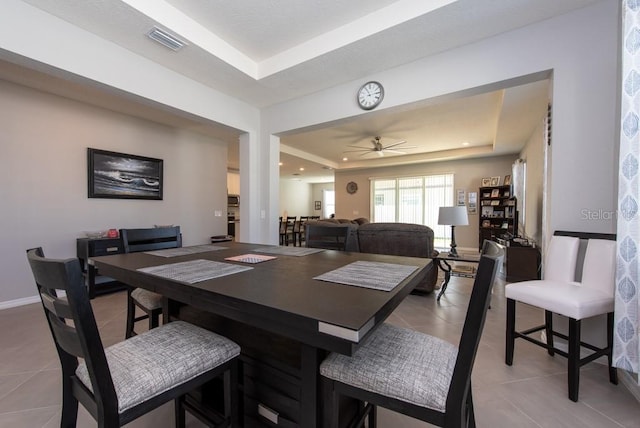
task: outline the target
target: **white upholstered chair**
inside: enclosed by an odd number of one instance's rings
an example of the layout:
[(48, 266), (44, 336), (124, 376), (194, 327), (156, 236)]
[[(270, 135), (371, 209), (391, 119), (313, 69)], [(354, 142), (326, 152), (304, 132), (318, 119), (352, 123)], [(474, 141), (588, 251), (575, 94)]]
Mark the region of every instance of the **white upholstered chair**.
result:
[[(565, 232), (557, 232), (556, 234), (575, 236), (553, 236), (547, 252), (544, 279), (508, 284), (505, 288), (505, 295), (507, 302), (505, 363), (511, 366), (513, 362), (515, 338), (521, 338), (547, 349), (548, 353), (552, 356), (556, 353), (568, 359), (568, 395), (573, 402), (578, 400), (580, 366), (606, 355), (608, 359), (610, 382), (617, 384), (617, 371), (612, 366), (613, 323), (615, 273), (616, 267), (616, 248), (615, 235)], [(603, 314), (607, 314), (607, 345), (603, 348), (599, 348), (592, 344), (581, 342), (581, 320)], [(515, 317), (516, 301), (545, 309), (545, 324), (522, 331), (515, 331)], [(582, 272), (582, 281), (575, 282), (575, 271), (580, 239), (588, 239)], [(563, 315), (569, 319), (568, 336), (553, 329), (553, 314)], [(569, 350), (565, 351), (554, 346), (554, 336), (567, 340)], [(546, 334), (546, 344), (530, 335), (543, 330)], [(581, 359), (581, 347), (593, 352)]]

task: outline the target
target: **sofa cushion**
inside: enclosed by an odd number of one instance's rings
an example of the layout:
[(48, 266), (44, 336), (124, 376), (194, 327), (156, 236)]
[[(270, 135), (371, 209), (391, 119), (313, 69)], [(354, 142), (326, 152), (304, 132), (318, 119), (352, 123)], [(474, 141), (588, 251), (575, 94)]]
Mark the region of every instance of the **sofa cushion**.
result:
[[(358, 226), (358, 240), (360, 252), (367, 253), (395, 255), (412, 257), (431, 258), (437, 254), (434, 250), (434, 233), (432, 229), (425, 225), (401, 223), (369, 223)], [(428, 293), (434, 290), (437, 279), (437, 268), (433, 264), (426, 270), (424, 280), (415, 288), (415, 292)]]

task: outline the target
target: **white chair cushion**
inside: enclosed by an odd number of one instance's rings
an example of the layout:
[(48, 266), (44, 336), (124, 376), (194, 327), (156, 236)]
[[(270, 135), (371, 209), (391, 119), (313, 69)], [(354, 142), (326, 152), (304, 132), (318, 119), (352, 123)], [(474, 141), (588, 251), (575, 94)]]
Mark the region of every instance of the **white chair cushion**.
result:
[[(240, 347), (229, 339), (183, 321), (178, 321), (167, 324), (106, 348), (105, 352), (118, 400), (118, 409), (120, 413), (215, 368), (239, 355)], [(86, 365), (81, 362), (76, 371), (76, 375), (89, 390), (93, 391)]]
[(162, 295), (140, 288), (135, 288), (131, 293), (131, 297), (138, 302), (147, 309), (150, 310), (162, 308)]
[(614, 300), (612, 296), (605, 292), (597, 289), (583, 286), (575, 282), (567, 283), (545, 280), (536, 280), (509, 284), (505, 286), (505, 297), (578, 320), (610, 312), (614, 310)]
[(575, 281), (575, 275), (578, 253), (580, 242), (579, 238), (575, 237), (559, 236), (552, 236), (547, 253), (545, 256), (544, 275), (544, 279), (557, 281), (568, 282)]
[(458, 352), (457, 347), (441, 339), (411, 330), (401, 328), (388, 324), (381, 324), (351, 357), (334, 353), (330, 354), (320, 366), (320, 373), (327, 378), (365, 390), (411, 403), (420, 406), (444, 412), (450, 384)]

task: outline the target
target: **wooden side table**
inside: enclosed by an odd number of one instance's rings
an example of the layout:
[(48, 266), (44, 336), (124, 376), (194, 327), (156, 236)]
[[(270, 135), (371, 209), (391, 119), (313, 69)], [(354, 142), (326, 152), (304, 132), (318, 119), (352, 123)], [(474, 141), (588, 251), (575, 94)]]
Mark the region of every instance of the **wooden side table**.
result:
[(439, 268), (444, 272), (444, 279), (441, 285), (439, 293), (437, 297), (438, 302), (446, 290), (452, 273), (452, 266), (447, 262), (451, 261), (455, 261), (473, 263), (479, 263), (480, 259), (480, 255), (471, 253), (459, 253), (458, 257), (451, 257), (448, 252), (441, 252), (437, 257), (433, 259), (436, 263)]

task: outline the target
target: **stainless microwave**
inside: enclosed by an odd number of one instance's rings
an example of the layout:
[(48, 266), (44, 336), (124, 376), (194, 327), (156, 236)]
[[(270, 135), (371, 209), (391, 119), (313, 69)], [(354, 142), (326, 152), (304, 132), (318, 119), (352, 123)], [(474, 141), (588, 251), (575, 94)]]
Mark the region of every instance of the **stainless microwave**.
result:
[(239, 207), (239, 199), (240, 199), (239, 195), (235, 195), (229, 194), (228, 197), (228, 207)]

